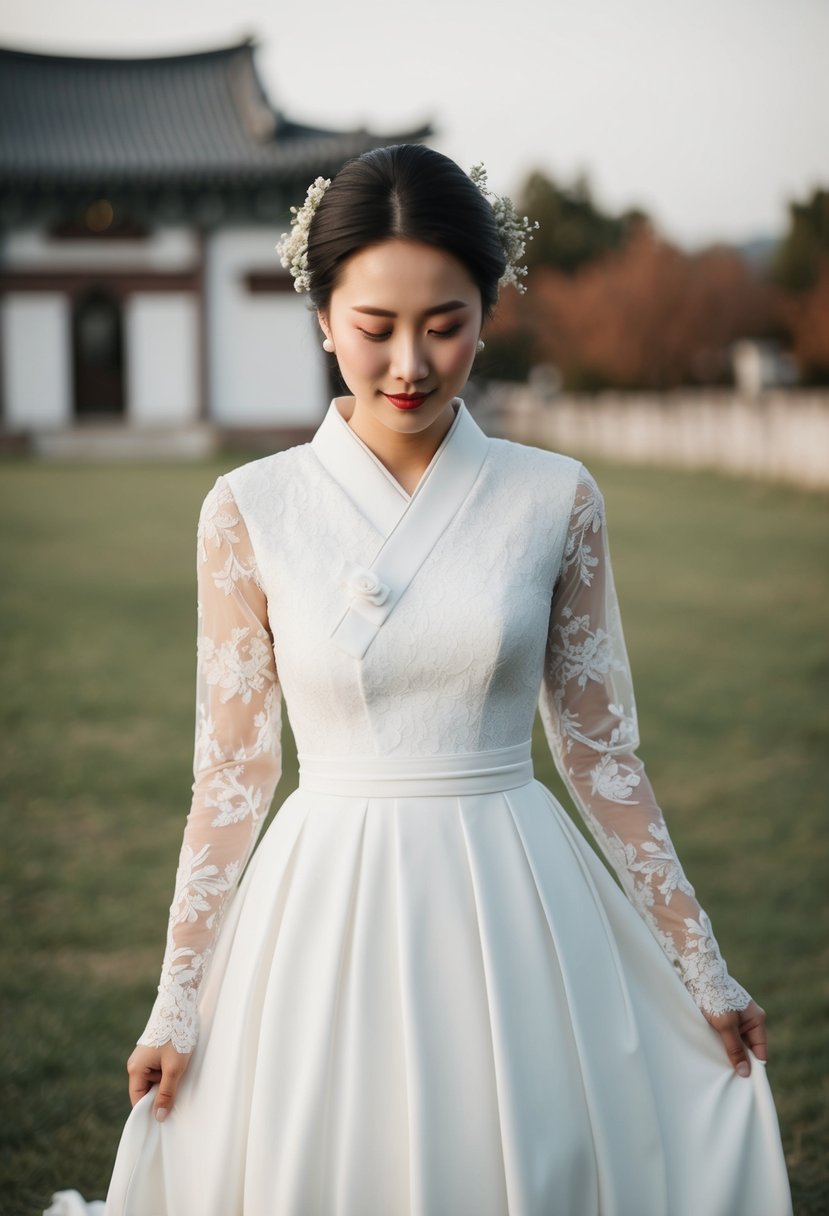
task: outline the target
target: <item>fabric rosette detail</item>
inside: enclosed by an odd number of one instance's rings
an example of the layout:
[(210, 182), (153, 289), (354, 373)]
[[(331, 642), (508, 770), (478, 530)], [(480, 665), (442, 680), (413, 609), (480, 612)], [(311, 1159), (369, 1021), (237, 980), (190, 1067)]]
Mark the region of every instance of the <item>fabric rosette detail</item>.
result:
[(343, 582), (350, 599), (364, 602), (379, 606), (386, 602), (390, 594), (391, 588), (379, 579), (376, 573), (367, 568), (355, 565), (348, 565), (345, 569)]

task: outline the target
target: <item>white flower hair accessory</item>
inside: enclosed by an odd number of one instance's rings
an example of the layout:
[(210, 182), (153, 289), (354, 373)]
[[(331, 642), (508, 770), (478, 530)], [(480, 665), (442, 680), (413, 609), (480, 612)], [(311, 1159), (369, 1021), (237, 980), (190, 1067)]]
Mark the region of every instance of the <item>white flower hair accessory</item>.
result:
[(287, 233), (283, 233), (275, 247), (280, 256), (281, 265), (286, 268), (294, 278), (294, 287), (297, 292), (306, 292), (310, 290), (310, 278), (307, 265), (308, 235), (311, 222), (321, 199), (330, 185), (332, 180), (320, 176), (309, 186), (304, 204), (299, 208), (292, 206), (291, 230)]
[[(519, 217), (511, 200), (490, 190), (487, 183), (487, 171), (482, 164), (476, 164), (469, 172), (470, 178), (490, 204), (493, 210), (497, 228), (506, 258), (506, 269), (499, 281), (499, 286), (512, 285), (521, 293), (527, 290), (521, 279), (527, 275), (527, 266), (522, 264), (527, 241), (533, 239), (532, 232), (540, 227), (538, 221), (531, 222), (527, 216)], [(308, 189), (305, 201), (300, 208), (292, 207), (291, 231), (282, 234), (275, 247), (279, 254), (281, 263), (292, 275), (296, 292), (308, 292), (311, 286), (307, 263), (308, 237), (311, 222), (321, 200), (331, 183), (331, 179), (317, 177)]]
[(470, 169), (469, 176), (493, 208), (497, 227), (506, 258), (506, 270), (499, 282), (500, 286), (512, 284), (521, 294), (527, 291), (526, 285), (520, 280), (528, 274), (526, 265), (522, 264), (527, 242), (533, 239), (533, 231), (539, 228), (539, 221), (531, 222), (527, 216), (519, 217), (510, 198), (498, 195), (488, 188), (487, 172), (481, 162)]

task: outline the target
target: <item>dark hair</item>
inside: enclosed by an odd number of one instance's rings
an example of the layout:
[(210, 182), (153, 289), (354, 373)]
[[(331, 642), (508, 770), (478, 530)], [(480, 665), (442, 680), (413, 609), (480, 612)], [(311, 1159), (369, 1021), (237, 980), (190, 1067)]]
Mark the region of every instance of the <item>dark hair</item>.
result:
[(498, 296), (498, 282), (507, 266), (491, 203), (452, 159), (419, 144), (399, 144), (372, 150), (346, 163), (333, 179), (320, 202), (310, 224), (308, 240), (308, 270), (310, 274), (310, 299), (316, 308), (325, 312), (341, 271), (348, 258), (364, 248), (394, 238), (422, 242), (453, 254), (466, 268), (480, 289), (484, 317), (490, 315)]

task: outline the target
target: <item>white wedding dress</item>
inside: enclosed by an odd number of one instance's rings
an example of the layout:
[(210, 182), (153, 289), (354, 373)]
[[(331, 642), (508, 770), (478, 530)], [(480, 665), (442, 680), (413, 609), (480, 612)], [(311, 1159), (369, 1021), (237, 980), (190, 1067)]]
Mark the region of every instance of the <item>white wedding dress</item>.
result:
[[(348, 425), (349, 398), (333, 402), (313, 441), (251, 463), (220, 479), (205, 501), (199, 527), (199, 685), (194, 794), (181, 852), (158, 998), (140, 1042), (194, 1051), (172, 1112), (163, 1125), (152, 1118), (153, 1090), (137, 1103), (125, 1123), (107, 1199), (106, 1216), (783, 1216), (792, 1212), (775, 1111), (763, 1065), (754, 1060), (749, 1080), (735, 1075), (718, 1036), (700, 1012), (742, 1008), (749, 998), (731, 976), (676, 856), (640, 759), (634, 700), (608, 552), (602, 496), (587, 469), (570, 457), (486, 437), (463, 405), (413, 495), (408, 495)], [(529, 742), (537, 703), (558, 771), (624, 887), (624, 895), (550, 792), (533, 778)], [(280, 720), (283, 695), (297, 743), (301, 778), (250, 857), (280, 774)]]

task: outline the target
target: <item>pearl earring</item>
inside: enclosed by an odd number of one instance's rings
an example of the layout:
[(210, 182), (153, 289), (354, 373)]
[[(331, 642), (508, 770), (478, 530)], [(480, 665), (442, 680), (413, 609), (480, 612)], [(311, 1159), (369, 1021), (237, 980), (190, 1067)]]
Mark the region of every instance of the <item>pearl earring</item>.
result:
[(323, 349), (328, 353), (334, 353), (334, 345), (333, 341), (330, 337), (326, 337), (322, 344)]
[(478, 352), (482, 352), (485, 348), (485, 343), (483, 340), (479, 340), (477, 344), (477, 348)]

